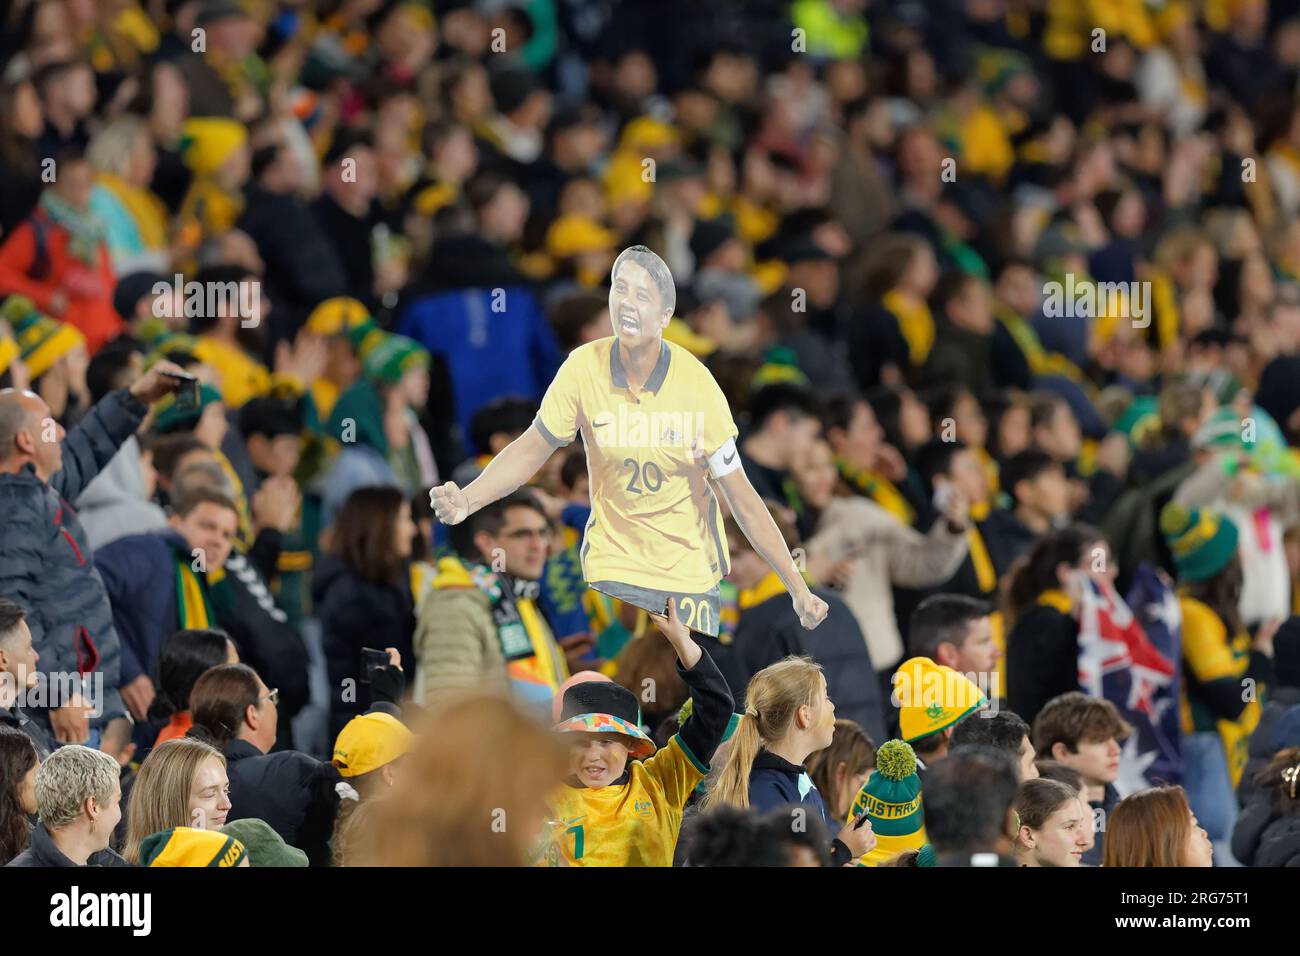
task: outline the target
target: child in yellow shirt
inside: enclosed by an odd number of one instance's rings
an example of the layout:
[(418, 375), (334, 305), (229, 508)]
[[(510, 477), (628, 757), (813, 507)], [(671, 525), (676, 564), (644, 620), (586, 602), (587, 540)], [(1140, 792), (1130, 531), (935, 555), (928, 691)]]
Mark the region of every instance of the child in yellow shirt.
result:
[(693, 713), (661, 750), (640, 728), (638, 698), (627, 689), (608, 681), (579, 682), (565, 689), (557, 732), (565, 734), (569, 743), (569, 781), (552, 800), (555, 823), (547, 861), (554, 865), (593, 866), (671, 866), (686, 801), (709, 769), (708, 763), (724, 735), (734, 704), (725, 681), (715, 664), (677, 617), (675, 601), (670, 599), (667, 616), (653, 618), (678, 655), (678, 672), (692, 692)]

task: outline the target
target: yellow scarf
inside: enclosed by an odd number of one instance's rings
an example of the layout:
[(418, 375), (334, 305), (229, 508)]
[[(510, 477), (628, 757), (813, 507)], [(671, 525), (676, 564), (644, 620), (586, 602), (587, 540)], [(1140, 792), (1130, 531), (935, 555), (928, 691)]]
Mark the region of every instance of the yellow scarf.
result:
[(909, 360), (914, 367), (924, 365), (933, 346), (935, 335), (934, 321), (930, 309), (924, 300), (914, 300), (895, 288), (882, 295), (882, 304), (897, 320), (900, 332), (907, 343), (909, 351)]
[(776, 572), (770, 570), (766, 576), (751, 588), (740, 590), (738, 597), (738, 607), (742, 612), (765, 601), (774, 596), (785, 593), (786, 589)]
[(841, 458), (836, 458), (837, 469), (845, 481), (859, 493), (869, 498), (904, 523), (910, 526), (915, 520), (915, 511), (894, 484), (882, 475), (871, 469), (856, 469)]
[(204, 629), (211, 627), (214, 619), (205, 593), (195, 572), (186, 561), (180, 558), (177, 562), (177, 585), (179, 630)]
[(993, 563), (976, 522), (986, 519), (990, 509), (987, 502), (979, 502), (970, 509), (971, 521), (966, 533), (969, 553), (981, 592), (985, 594), (993, 593), (997, 589), (998, 579)]

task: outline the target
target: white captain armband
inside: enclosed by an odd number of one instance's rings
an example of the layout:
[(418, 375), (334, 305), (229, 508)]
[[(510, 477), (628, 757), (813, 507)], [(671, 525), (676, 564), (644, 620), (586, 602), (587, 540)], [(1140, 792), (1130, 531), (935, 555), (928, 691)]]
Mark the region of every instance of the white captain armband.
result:
[(731, 437), (708, 460), (710, 473), (713, 478), (717, 479), (741, 468), (741, 464), (734, 437)]

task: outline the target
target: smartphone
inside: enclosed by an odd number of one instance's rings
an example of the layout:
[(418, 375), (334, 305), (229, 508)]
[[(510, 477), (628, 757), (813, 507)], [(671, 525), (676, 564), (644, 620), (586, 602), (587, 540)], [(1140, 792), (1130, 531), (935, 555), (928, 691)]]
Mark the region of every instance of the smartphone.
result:
[(159, 374), (182, 383), (176, 392), (176, 407), (182, 409), (190, 409), (197, 408), (199, 403), (199, 380), (193, 375), (188, 373), (175, 371), (163, 371)]
[(389, 666), (391, 662), (387, 651), (363, 647), (361, 651), (361, 675), (360, 679), (362, 683), (371, 683), (377, 669)]

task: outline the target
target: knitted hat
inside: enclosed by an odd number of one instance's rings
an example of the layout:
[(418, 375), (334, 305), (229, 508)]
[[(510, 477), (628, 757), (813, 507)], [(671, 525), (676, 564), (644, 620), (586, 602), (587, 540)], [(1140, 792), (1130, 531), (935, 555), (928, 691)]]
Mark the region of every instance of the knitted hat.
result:
[(899, 709), (900, 729), (904, 740), (910, 743), (945, 730), (986, 704), (988, 699), (976, 684), (955, 670), (924, 657), (914, 657), (900, 665), (893, 677), (894, 692), (891, 699)]
[(232, 821), (219, 828), (219, 832), (235, 839), (246, 848), (251, 867), (272, 867), (287, 868), (307, 867), (309, 863), (307, 855), (301, 850), (286, 843), (280, 835), (265, 821), (251, 818)]
[(1294, 478), (1300, 477), (1295, 458), (1290, 452), (1285, 437), (1273, 418), (1262, 408), (1256, 405), (1251, 407), (1247, 416), (1242, 417), (1231, 407), (1220, 408), (1197, 432), (1193, 438), (1194, 448), (1246, 452), (1251, 468), (1266, 476)]
[(238, 866), (248, 853), (240, 841), (219, 831), (211, 831), (186, 827), (178, 827), (146, 836), (140, 845), (140, 862), (147, 867), (217, 867), (222, 868)]
[(592, 252), (612, 251), (616, 247), (617, 238), (613, 232), (589, 217), (571, 214), (560, 217), (553, 222), (546, 234), (546, 249), (549, 255), (556, 259), (564, 259)]
[(362, 358), (363, 372), (368, 379), (392, 383), (398, 382), (407, 371), (416, 368), (429, 368), (431, 355), (418, 342), (405, 336), (385, 332), (383, 337), (370, 346), (371, 339), (367, 337), (368, 346)]
[(1160, 528), (1168, 542), (1181, 582), (1202, 582), (1213, 577), (1229, 564), (1237, 550), (1238, 532), (1236, 525), (1228, 518), (1209, 508), (1191, 509), (1176, 502), (1171, 502), (1162, 509), (1160, 516)]
[(208, 405), (222, 400), (220, 393), (211, 386), (202, 383), (198, 388), (199, 398), (196, 405), (186, 406), (178, 405), (176, 392), (171, 393), (155, 404), (154, 432), (160, 436), (174, 432), (190, 430), (196, 425), (204, 410)]
[(74, 327), (41, 314), (31, 299), (23, 296), (9, 296), (0, 310), (0, 315), (12, 328), (24, 362), (32, 379), (36, 379), (47, 371), (61, 358), (79, 346), (85, 347), (85, 337)]
[(564, 691), (560, 717), (553, 730), (563, 733), (615, 733), (630, 738), (628, 744), (633, 758), (645, 758), (654, 754), (656, 746), (649, 736), (641, 730), (639, 705), (634, 693), (611, 681), (585, 681), (571, 686)]
[(355, 354), (362, 359), (383, 340), (383, 336), (387, 334), (375, 321), (364, 321), (347, 329), (345, 334)]
[(875, 768), (855, 798), (847, 822), (865, 812), (877, 838), (877, 845), (859, 861), (862, 865), (873, 866), (903, 851), (922, 848), (926, 843), (921, 794), (921, 781), (917, 771), (917, 759), (911, 746), (902, 740), (891, 740), (884, 743), (877, 752)]
[(7, 335), (0, 338), (0, 374), (6, 373), (15, 359), (19, 358), (21, 352), (17, 342), (12, 338)]
[(215, 173), (236, 151), (247, 143), (248, 133), (244, 125), (235, 120), (222, 117), (194, 117), (184, 121), (181, 130), (181, 155), (183, 163), (192, 170), (196, 176), (209, 176)]
[(409, 751), (413, 736), (408, 728), (392, 715), (381, 712), (370, 712), (353, 717), (339, 733), (334, 746), (332, 761), (342, 777), (355, 777), (378, 769), (392, 762)]
[(344, 334), (357, 327), (372, 320), (369, 312), (365, 305), (355, 298), (341, 296), (328, 299), (320, 303), (309, 315), (306, 322), (306, 328), (312, 333), (323, 336), (330, 336)]

